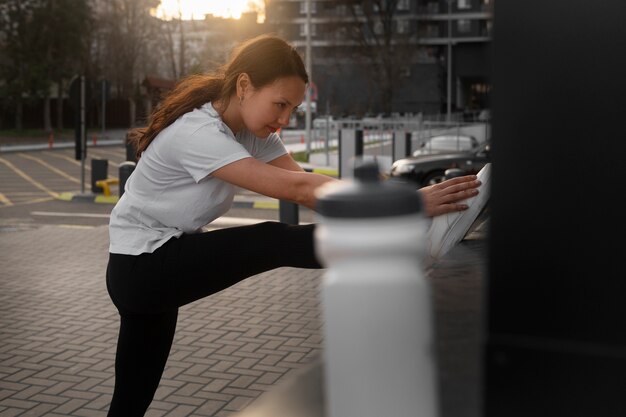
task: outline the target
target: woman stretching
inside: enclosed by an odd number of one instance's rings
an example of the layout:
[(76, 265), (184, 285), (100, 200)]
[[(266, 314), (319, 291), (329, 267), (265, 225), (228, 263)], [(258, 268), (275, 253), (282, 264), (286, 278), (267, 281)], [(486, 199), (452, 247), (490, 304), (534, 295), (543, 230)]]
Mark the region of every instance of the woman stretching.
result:
[[(314, 190), (334, 178), (305, 172), (286, 151), (276, 131), (287, 124), (291, 113), (303, 100), (308, 79), (301, 57), (292, 46), (276, 36), (263, 35), (246, 42), (236, 48), (229, 62), (214, 74), (192, 76), (181, 81), (153, 113), (146, 128), (134, 131), (132, 136), (139, 160), (134, 171), (127, 181), (124, 194), (112, 211), (110, 221), (110, 253), (106, 276), (107, 288), (121, 318), (115, 365), (115, 388), (108, 415), (130, 417), (144, 415), (152, 400), (163, 372), (174, 336), (179, 307), (220, 291), (246, 278), (279, 267), (322, 268), (314, 254), (313, 235), (315, 225), (288, 225), (276, 222), (204, 232), (200, 229), (227, 212), (233, 201), (236, 186), (315, 209)], [(474, 175), (455, 179), (421, 190), (427, 214), (431, 216), (466, 209), (458, 202), (476, 193), (477, 184)]]

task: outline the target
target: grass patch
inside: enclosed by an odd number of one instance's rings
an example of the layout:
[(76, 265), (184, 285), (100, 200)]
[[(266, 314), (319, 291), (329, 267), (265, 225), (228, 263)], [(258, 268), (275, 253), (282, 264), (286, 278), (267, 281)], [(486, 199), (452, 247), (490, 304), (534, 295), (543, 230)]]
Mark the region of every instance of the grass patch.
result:
[(299, 162), (308, 163), (309, 159), (306, 151), (301, 151), (299, 152), (295, 152), (291, 154), (292, 158), (296, 161)]
[[(308, 163), (309, 159), (306, 151), (298, 151), (300, 152), (295, 152), (290, 155), (298, 162)], [(323, 153), (326, 151), (323, 149), (314, 149), (309, 153), (314, 154)], [(337, 151), (338, 150), (338, 146), (331, 146), (333, 147), (329, 147), (329, 152)]]

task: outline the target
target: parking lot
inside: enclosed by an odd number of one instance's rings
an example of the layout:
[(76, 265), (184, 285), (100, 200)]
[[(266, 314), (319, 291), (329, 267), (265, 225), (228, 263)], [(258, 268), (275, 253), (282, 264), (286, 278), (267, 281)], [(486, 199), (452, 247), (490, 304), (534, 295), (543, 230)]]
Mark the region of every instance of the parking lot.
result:
[[(60, 225), (71, 227), (90, 227), (108, 224), (110, 212), (114, 206), (113, 202), (96, 203), (94, 198), (78, 199), (71, 197), (81, 194), (81, 161), (75, 160), (73, 148), (0, 153), (0, 230), (27, 229), (49, 224)], [(119, 165), (125, 161), (126, 153), (125, 147), (120, 145), (89, 148), (85, 166), (84, 190), (87, 195), (91, 195), (91, 160), (95, 158), (108, 160), (108, 177), (118, 178)], [(265, 208), (254, 208), (250, 205), (234, 205), (223, 220), (217, 221), (217, 225), (243, 225), (256, 220), (279, 220), (279, 215), (276, 204), (270, 204)], [(244, 190), (237, 190), (236, 201), (260, 199), (260, 195)], [(300, 208), (300, 222), (314, 222), (314, 213), (308, 209)], [(111, 191), (112, 196), (117, 196), (119, 192), (117, 186), (112, 186)]]

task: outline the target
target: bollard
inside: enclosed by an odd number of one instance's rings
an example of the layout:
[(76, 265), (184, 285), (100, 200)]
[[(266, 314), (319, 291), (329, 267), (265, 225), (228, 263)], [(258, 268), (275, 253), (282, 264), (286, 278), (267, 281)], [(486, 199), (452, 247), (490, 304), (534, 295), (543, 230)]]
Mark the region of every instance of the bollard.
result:
[[(283, 200), (279, 200), (279, 221), (283, 223), (295, 225), (299, 225), (299, 205), (295, 203), (289, 201)], [(307, 172), (313, 172), (313, 169), (307, 167), (303, 169)]]
[(328, 417), (377, 417), (389, 415), (395, 417), (436, 417), (438, 413), (438, 400), (431, 291), (420, 264), (424, 255), (427, 220), (423, 215), (421, 198), (409, 184), (381, 181), (378, 165), (374, 160), (355, 166), (353, 179), (324, 185), (317, 190), (317, 212), (320, 217), (315, 232), (315, 251), (327, 270), (323, 278), (321, 292), (324, 321), (324, 354), (325, 394)]
[(95, 184), (97, 180), (103, 180), (108, 178), (108, 159), (98, 159), (92, 158), (91, 163), (91, 187), (92, 193), (102, 193), (103, 189)]
[(134, 145), (131, 143), (129, 139), (130, 132), (129, 130), (126, 134), (125, 140), (126, 152), (126, 161), (131, 161), (136, 163), (137, 161), (136, 153), (136, 149)]
[(411, 145), (412, 133), (403, 131), (394, 131), (393, 135), (392, 146), (392, 157), (394, 161), (405, 158), (411, 154)]
[(349, 178), (352, 174), (352, 164), (356, 157), (363, 155), (364, 147), (363, 130), (347, 129), (341, 129), (339, 132), (339, 138), (338, 142), (339, 146), (339, 178)]
[(292, 202), (283, 200), (279, 200), (279, 221), (283, 223), (294, 225), (299, 224), (299, 206)]
[(119, 197), (121, 198), (125, 190), (125, 186), (128, 179), (136, 167), (136, 163), (132, 161), (126, 161), (121, 163), (119, 167)]

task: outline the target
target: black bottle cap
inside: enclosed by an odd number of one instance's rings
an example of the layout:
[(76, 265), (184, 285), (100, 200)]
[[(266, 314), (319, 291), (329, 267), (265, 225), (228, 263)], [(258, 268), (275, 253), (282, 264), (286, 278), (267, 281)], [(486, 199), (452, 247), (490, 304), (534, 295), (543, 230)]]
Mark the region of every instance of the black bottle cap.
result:
[(335, 218), (368, 218), (389, 217), (413, 214), (422, 211), (422, 199), (415, 187), (406, 183), (391, 181), (381, 181), (378, 164), (375, 160), (357, 162), (354, 171), (354, 179), (350, 181), (341, 181), (337, 183), (329, 183), (319, 188), (317, 192), (317, 198), (316, 211), (323, 216)]

